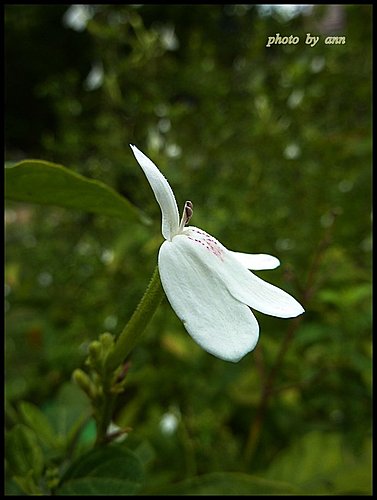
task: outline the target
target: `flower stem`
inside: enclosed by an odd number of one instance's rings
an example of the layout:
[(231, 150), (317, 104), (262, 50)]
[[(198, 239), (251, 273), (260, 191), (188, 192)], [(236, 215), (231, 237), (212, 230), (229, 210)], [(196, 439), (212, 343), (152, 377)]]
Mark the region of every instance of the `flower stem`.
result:
[(109, 355), (106, 361), (106, 370), (115, 370), (125, 359), (136, 344), (160, 303), (163, 296), (163, 291), (157, 265), (150, 282), (141, 300), (129, 321), (119, 336), (116, 342), (113, 350)]
[(106, 443), (107, 430), (110, 424), (112, 418), (113, 408), (115, 401), (116, 395), (111, 393), (111, 389), (106, 382), (103, 388), (103, 392), (101, 404), (101, 409), (100, 409), (97, 421), (97, 432), (96, 445), (102, 445)]

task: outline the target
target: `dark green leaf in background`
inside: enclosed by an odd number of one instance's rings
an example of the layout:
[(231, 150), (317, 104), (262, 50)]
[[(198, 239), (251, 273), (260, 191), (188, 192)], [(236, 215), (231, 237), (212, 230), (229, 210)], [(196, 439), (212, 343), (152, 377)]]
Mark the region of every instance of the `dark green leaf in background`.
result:
[(57, 438), (51, 425), (47, 418), (38, 407), (30, 403), (26, 402), (20, 402), (19, 408), (21, 415), (25, 423), (35, 432), (39, 439), (47, 446), (52, 448), (57, 445)]
[(17, 424), (7, 433), (6, 440), (6, 458), (8, 466), (16, 483), (27, 493), (33, 494), (39, 492), (36, 483), (42, 472), (44, 465), (43, 453), (39, 445), (37, 436), (35, 432), (22, 424)]
[(58, 490), (57, 494), (62, 495), (66, 494), (71, 495), (110, 494), (133, 494), (137, 492), (143, 483), (144, 471), (141, 463), (134, 453), (124, 447), (111, 445), (105, 448), (97, 449), (91, 451), (82, 457), (73, 464), (64, 476), (62, 485)]
[(352, 456), (347, 449), (340, 434), (314, 431), (309, 433), (302, 438), (295, 441), (293, 445), (279, 454), (265, 475), (271, 480), (284, 481), (291, 481), (308, 494), (322, 494), (330, 492), (337, 494), (369, 494), (371, 490), (371, 447), (366, 444), (363, 454), (358, 457)]
[(93, 444), (95, 437), (95, 427), (93, 419), (91, 417), (91, 409), (89, 401), (85, 394), (73, 383), (68, 382), (62, 385), (54, 400), (44, 407), (44, 414), (53, 430), (55, 434), (57, 443), (64, 443), (68, 450), (77, 442), (81, 443), (85, 448)]
[(10, 200), (71, 208), (99, 214), (122, 218), (128, 221), (140, 220), (147, 223), (146, 217), (128, 201), (107, 185), (99, 181), (87, 178), (60, 165), (44, 161), (34, 160), (26, 160), (5, 169), (5, 197)]
[(267, 495), (280, 494), (299, 494), (300, 490), (289, 483), (265, 479), (251, 475), (239, 473), (226, 472), (224, 473), (216, 473), (208, 474), (187, 480), (174, 486), (172, 486), (163, 491), (163, 494), (174, 495), (190, 494), (197, 495), (234, 495), (263, 494)]
[(35, 471), (36, 475), (40, 473), (43, 467), (43, 456), (37, 440), (36, 434), (29, 428), (21, 424), (17, 424), (7, 435), (6, 457), (10, 466), (15, 473), (21, 475), (26, 474), (31, 470)]

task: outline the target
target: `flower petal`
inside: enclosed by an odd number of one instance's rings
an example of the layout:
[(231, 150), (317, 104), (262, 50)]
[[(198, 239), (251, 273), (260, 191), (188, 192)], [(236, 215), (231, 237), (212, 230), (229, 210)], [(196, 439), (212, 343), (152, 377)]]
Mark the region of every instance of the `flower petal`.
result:
[(216, 239), (204, 231), (192, 226), (185, 228), (184, 234), (195, 242), (201, 253), (201, 258), (206, 268), (206, 273), (216, 273), (220, 281), (226, 286), (229, 291), (236, 299), (261, 312), (270, 315), (285, 318), (297, 316), (305, 311), (297, 300), (284, 291), (273, 285), (261, 279), (246, 269), (244, 265), (240, 263), (238, 259), (234, 257), (232, 252), (228, 250)]
[(179, 225), (179, 214), (177, 204), (172, 190), (168, 182), (159, 170), (155, 164), (134, 145), (130, 145), (131, 148), (137, 161), (143, 170), (160, 206), (162, 214), (162, 233), (165, 239), (171, 240), (178, 231)]
[(246, 271), (247, 274), (242, 275), (237, 270), (237, 281), (234, 279), (228, 281), (228, 287), (233, 296), (249, 305), (251, 307), (265, 314), (278, 317), (285, 318), (295, 317), (305, 312), (300, 303), (289, 294), (281, 289), (263, 280), (255, 275), (250, 271)]
[[(255, 347), (259, 334), (259, 325), (249, 307), (233, 297), (218, 277), (219, 273), (208, 269), (207, 262), (203, 261), (203, 248), (185, 235), (177, 235), (171, 242), (165, 241), (160, 248), (159, 257), (159, 270), (162, 284), (170, 304), (178, 316), (183, 322), (186, 329), (193, 339), (206, 351), (221, 359), (234, 362), (238, 361)], [(215, 259), (211, 264), (219, 266), (221, 262)]]
[(275, 269), (280, 265), (280, 261), (276, 257), (266, 254), (252, 254), (230, 251), (229, 252), (241, 263), (248, 269), (253, 270), (264, 270)]

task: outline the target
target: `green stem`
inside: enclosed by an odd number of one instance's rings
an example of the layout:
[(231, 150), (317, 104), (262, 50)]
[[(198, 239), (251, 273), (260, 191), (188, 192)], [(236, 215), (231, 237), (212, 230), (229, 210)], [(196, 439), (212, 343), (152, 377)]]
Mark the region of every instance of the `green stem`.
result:
[(113, 350), (109, 355), (106, 361), (106, 371), (111, 370), (115, 370), (125, 359), (136, 344), (160, 303), (163, 296), (163, 291), (157, 265), (150, 282), (141, 300), (129, 321), (119, 336), (116, 342)]
[(115, 401), (116, 394), (111, 394), (111, 389), (107, 386), (103, 388), (102, 403), (101, 408), (97, 422), (97, 432), (96, 445), (102, 445), (106, 442), (107, 430), (110, 424), (112, 418), (113, 408)]

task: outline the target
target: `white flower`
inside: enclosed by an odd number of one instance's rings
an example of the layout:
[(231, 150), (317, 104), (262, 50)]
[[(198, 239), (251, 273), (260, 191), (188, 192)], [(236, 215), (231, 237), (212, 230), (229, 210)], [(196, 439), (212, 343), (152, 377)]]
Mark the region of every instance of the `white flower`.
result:
[(250, 270), (274, 269), (281, 263), (273, 256), (262, 254), (253, 255), (230, 251), (212, 236), (200, 229), (187, 225), (193, 213), (193, 205), (189, 200), (185, 204), (181, 221), (173, 192), (168, 182), (151, 160), (135, 147), (131, 145), (135, 157), (147, 177), (162, 212), (162, 233), (165, 239), (159, 250), (158, 265), (163, 288), (172, 307), (193, 339), (206, 351), (221, 359), (234, 362), (238, 361), (255, 347), (259, 337), (259, 325), (250, 307), (266, 314), (283, 318), (296, 317), (304, 312), (303, 307), (289, 294), (257, 277)]

